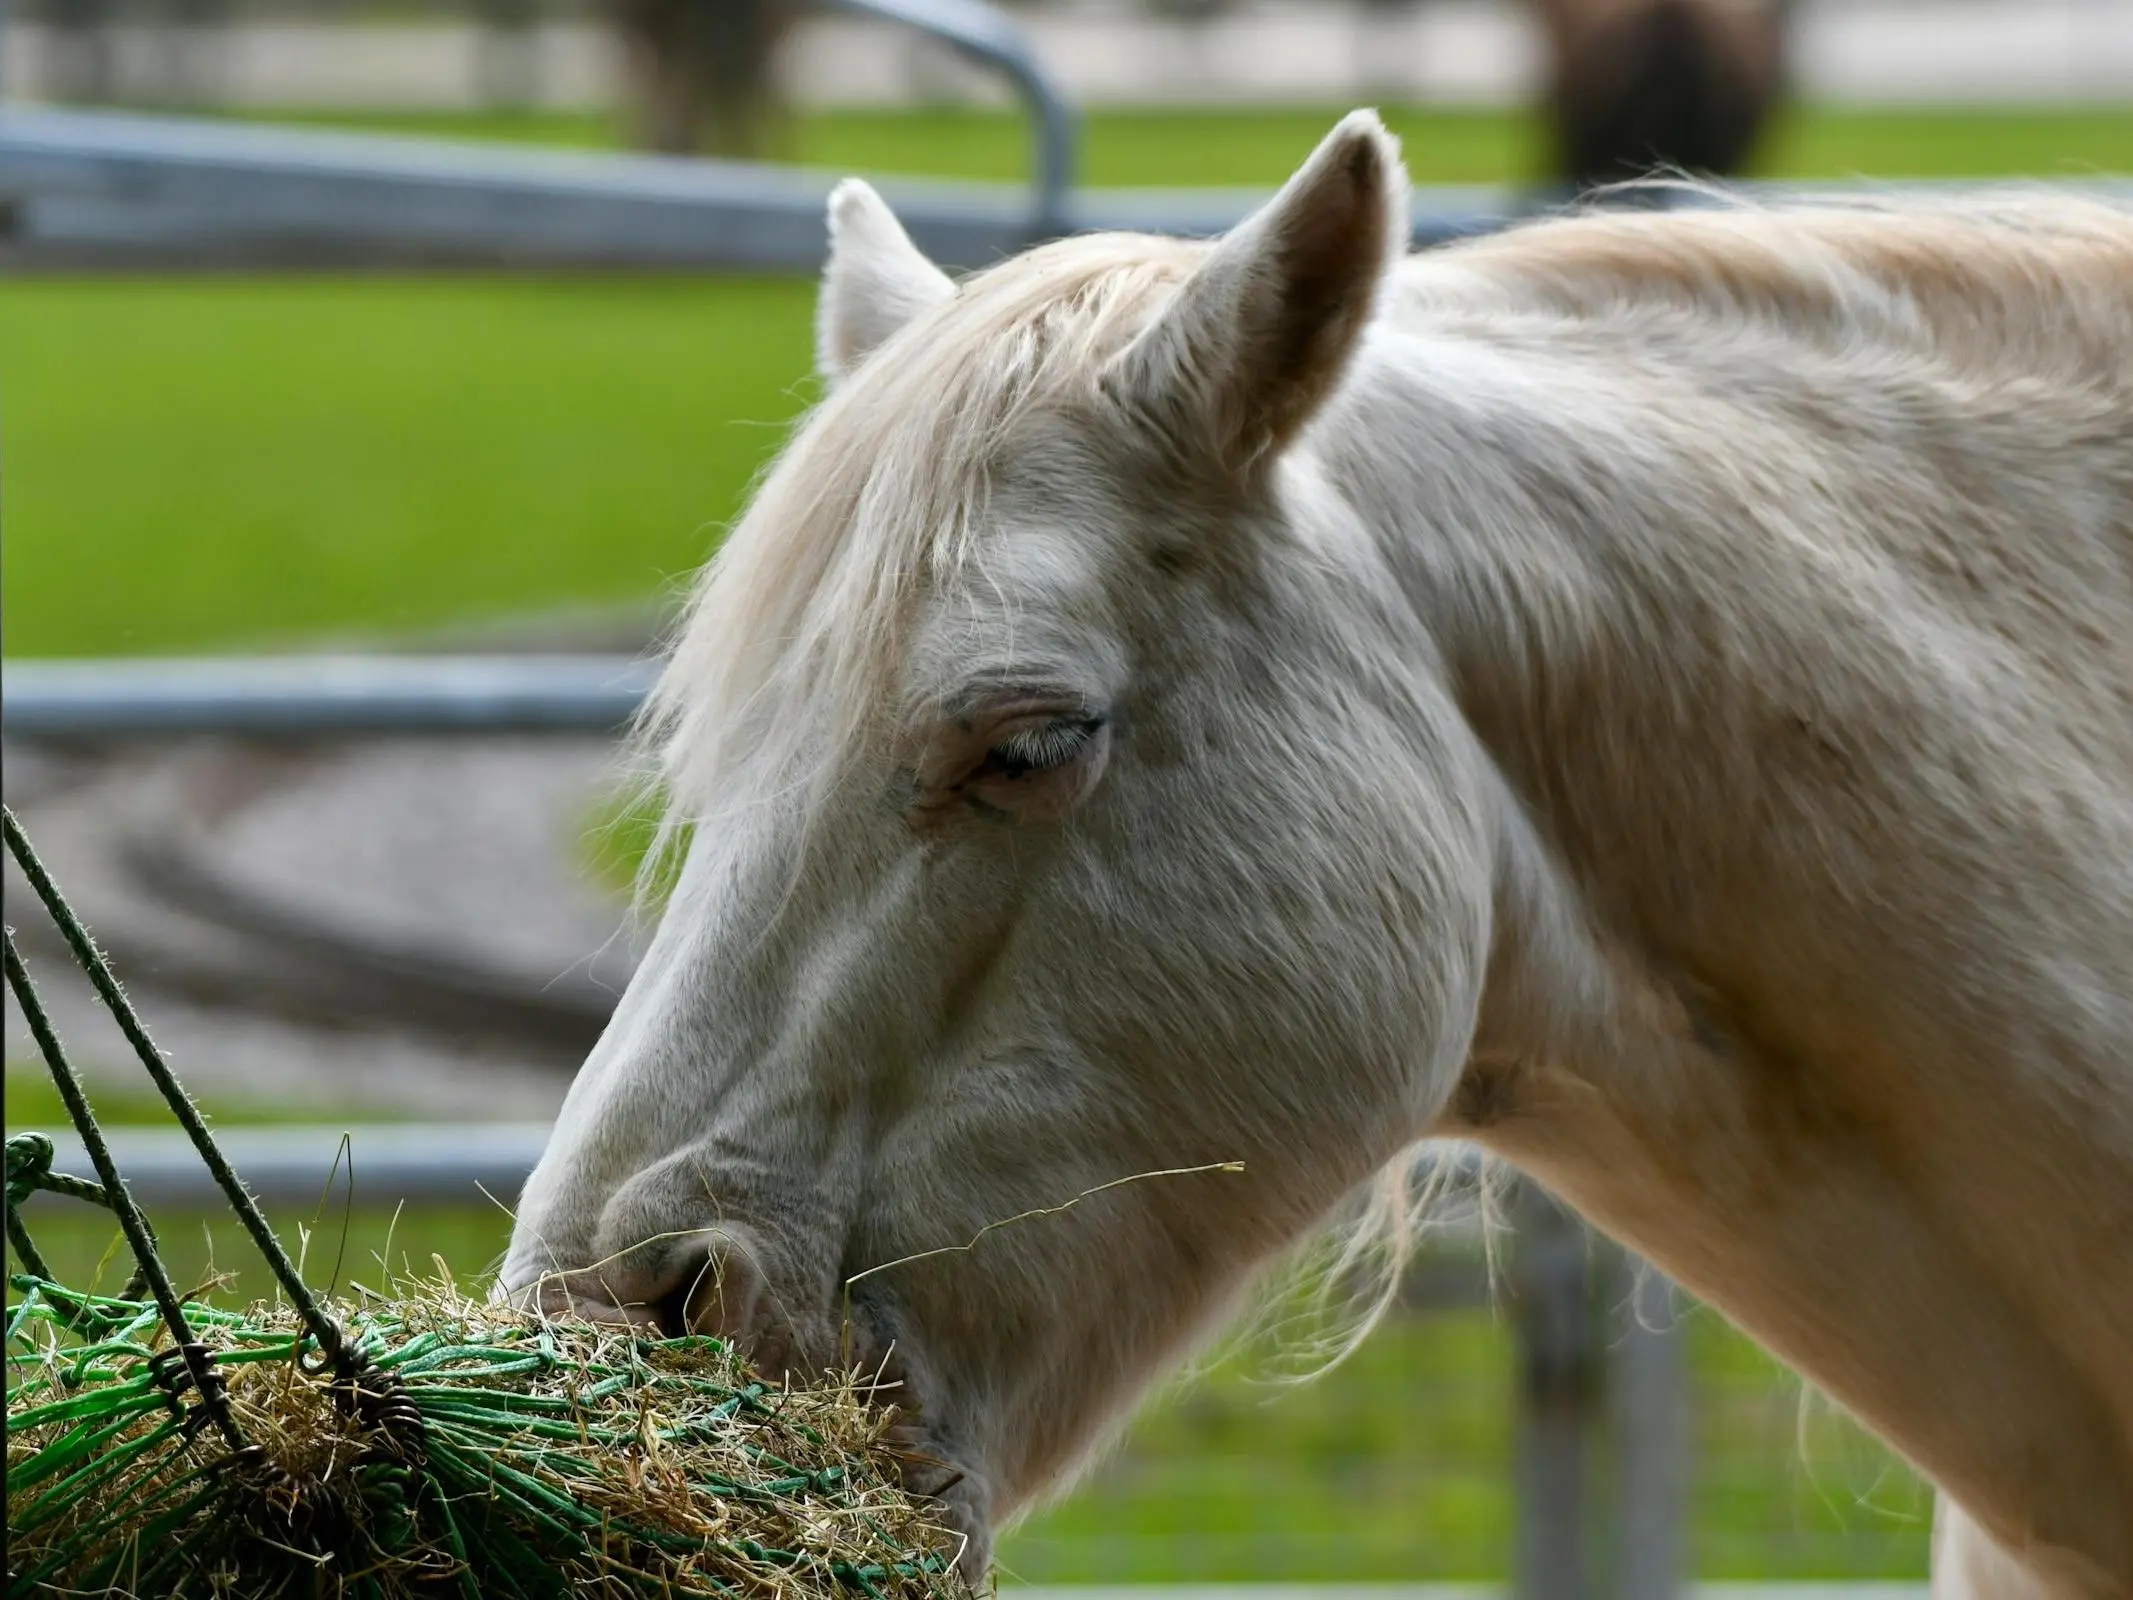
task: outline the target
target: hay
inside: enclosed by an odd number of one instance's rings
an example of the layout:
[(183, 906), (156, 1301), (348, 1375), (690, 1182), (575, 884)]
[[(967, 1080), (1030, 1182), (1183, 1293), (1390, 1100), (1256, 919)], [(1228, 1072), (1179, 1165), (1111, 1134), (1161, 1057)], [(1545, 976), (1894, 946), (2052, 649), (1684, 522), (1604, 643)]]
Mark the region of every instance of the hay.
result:
[(153, 1304), (87, 1296), (19, 1275), (8, 1319), (7, 1519), (10, 1596), (62, 1592), (142, 1596), (648, 1596), (776, 1595), (957, 1596), (968, 1592), (951, 1570), (958, 1542), (900, 1482), (892, 1414), (856, 1380), (799, 1390), (764, 1385), (716, 1338), (647, 1339), (621, 1329), (555, 1324), (498, 1304), (469, 1302), (444, 1283), (403, 1286), (406, 1298), (334, 1307), (365, 1372), (356, 1391), (310, 1371), (318, 1352), (295, 1312), (268, 1305), (239, 1312), (188, 1303), (194, 1337), (209, 1349), (247, 1449), (240, 1457), (199, 1414)]

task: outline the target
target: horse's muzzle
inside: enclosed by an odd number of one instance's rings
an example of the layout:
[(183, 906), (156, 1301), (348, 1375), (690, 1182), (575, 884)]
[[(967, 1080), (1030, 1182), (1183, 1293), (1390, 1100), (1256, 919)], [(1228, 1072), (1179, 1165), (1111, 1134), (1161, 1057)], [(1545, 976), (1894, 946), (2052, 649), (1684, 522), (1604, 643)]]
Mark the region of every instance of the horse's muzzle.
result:
[(548, 1317), (636, 1328), (670, 1337), (703, 1333), (731, 1341), (768, 1382), (807, 1383), (831, 1374), (892, 1415), (884, 1440), (908, 1492), (936, 1502), (941, 1522), (962, 1540), (957, 1566), (973, 1585), (982, 1583), (991, 1563), (990, 1496), (982, 1480), (956, 1459), (928, 1402), (922, 1366), (899, 1337), (877, 1323), (864, 1296), (833, 1321), (802, 1327), (782, 1307), (751, 1236), (723, 1233), (709, 1249), (669, 1266), (656, 1282), (619, 1266), (553, 1273), (509, 1293), (510, 1301)]

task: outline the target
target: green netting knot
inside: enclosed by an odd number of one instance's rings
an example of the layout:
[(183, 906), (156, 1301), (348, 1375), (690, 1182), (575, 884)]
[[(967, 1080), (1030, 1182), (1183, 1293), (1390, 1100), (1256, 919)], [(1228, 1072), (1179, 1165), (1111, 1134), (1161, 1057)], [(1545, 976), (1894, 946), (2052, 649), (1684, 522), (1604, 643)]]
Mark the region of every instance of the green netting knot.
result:
[(55, 1153), (52, 1141), (40, 1133), (26, 1133), (9, 1137), (5, 1145), (5, 1194), (8, 1205), (18, 1205), (39, 1186), (37, 1180), (49, 1172)]
[(106, 1189), (99, 1183), (52, 1171), (51, 1166), (56, 1154), (53, 1142), (44, 1134), (31, 1132), (9, 1137), (5, 1147), (5, 1192), (8, 1205), (18, 1206), (32, 1193), (40, 1190), (57, 1193), (109, 1208), (111, 1203)]

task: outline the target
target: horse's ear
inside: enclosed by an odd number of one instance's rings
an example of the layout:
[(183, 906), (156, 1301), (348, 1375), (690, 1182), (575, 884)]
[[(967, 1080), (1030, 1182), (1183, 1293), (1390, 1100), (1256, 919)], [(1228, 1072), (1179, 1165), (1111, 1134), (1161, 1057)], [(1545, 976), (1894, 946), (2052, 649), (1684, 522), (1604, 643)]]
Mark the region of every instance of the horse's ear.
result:
[(1408, 238), (1408, 185), (1396, 142), (1373, 111), (1356, 111), (1344, 118), (1276, 197), (1222, 240), (1148, 327), (1115, 359), (1103, 378), (1107, 390), (1192, 448), (1205, 443), (1232, 469), (1241, 468), (1292, 439), (1337, 385)]
[(847, 178), (834, 189), (828, 201), (829, 254), (820, 289), (816, 324), (818, 373), (833, 381), (847, 375), (866, 355), (922, 311), (955, 292), (952, 281), (919, 251), (880, 196), (864, 181)]

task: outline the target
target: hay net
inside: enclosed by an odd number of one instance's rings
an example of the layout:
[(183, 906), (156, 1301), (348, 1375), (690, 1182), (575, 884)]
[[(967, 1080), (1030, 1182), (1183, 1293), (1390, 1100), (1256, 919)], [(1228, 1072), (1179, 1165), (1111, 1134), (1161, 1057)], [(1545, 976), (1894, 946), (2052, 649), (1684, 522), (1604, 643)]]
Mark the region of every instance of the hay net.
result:
[[(904, 1492), (893, 1407), (857, 1372), (799, 1388), (764, 1383), (729, 1344), (711, 1337), (646, 1338), (636, 1330), (555, 1324), (525, 1310), (463, 1298), (448, 1280), (396, 1284), (395, 1298), (340, 1305), (311, 1292), (147, 1034), (105, 961), (6, 811), (6, 845), (274, 1272), (277, 1300), (239, 1310), (178, 1296), (7, 929), (5, 975), (98, 1175), (95, 1181), (53, 1172), (51, 1140), (29, 1133), (6, 1141), (6, 1231), (22, 1271), (10, 1275), (6, 1318), (8, 1595), (529, 1597), (775, 1595), (962, 1596), (954, 1540), (927, 1503)], [(58, 1282), (23, 1219), (24, 1202), (43, 1190), (114, 1212), (137, 1267), (119, 1296), (96, 1296)]]

